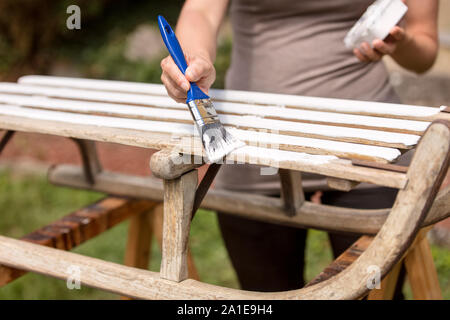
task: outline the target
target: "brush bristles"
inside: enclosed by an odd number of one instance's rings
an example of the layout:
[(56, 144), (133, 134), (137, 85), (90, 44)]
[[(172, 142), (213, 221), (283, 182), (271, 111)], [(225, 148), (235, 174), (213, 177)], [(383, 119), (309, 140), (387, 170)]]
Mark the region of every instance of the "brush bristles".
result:
[(229, 153), (234, 150), (246, 144), (237, 139), (228, 132), (225, 129), (221, 123), (217, 122), (218, 123), (206, 124), (201, 127), (201, 132), (202, 140), (205, 151), (208, 158), (209, 162), (217, 162), (222, 159)]

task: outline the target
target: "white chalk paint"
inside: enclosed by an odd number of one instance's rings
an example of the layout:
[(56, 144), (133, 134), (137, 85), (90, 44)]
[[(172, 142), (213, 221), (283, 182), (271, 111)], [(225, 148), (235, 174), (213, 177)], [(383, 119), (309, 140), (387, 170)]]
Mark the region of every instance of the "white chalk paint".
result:
[[(254, 116), (240, 116), (220, 114), (219, 118), (225, 124), (233, 126), (296, 132), (300, 134), (312, 134), (326, 137), (341, 138), (362, 139), (387, 143), (401, 144), (408, 147), (416, 144), (420, 137), (416, 135), (397, 133), (355, 128), (340, 127), (338, 128), (333, 126), (267, 119)], [(26, 106), (49, 108), (59, 110), (86, 112), (101, 112), (107, 114), (112, 113), (140, 117), (144, 116), (162, 119), (173, 119), (191, 121), (191, 117), (188, 111), (142, 107), (93, 102), (87, 102), (59, 99), (34, 96), (34, 97), (15, 95), (10, 95), (0, 94), (0, 102), (7, 104)]]
[[(400, 104), (373, 102), (343, 99), (338, 99), (279, 94), (264, 93), (244, 91), (210, 89), (210, 95), (216, 100), (221, 100), (229, 102), (243, 102), (249, 104), (256, 104), (286, 106), (301, 107), (305, 107), (318, 110), (353, 113), (384, 115), (390, 115), (410, 117), (429, 117), (435, 115), (440, 112), (440, 108)], [(19, 79), (18, 83), (60, 87), (66, 87), (82, 89), (135, 93), (167, 96), (165, 88), (161, 85), (119, 81), (99, 80), (75, 78), (54, 77), (42, 76), (26, 76)]]
[(281, 135), (268, 132), (255, 131), (251, 130), (243, 130), (232, 128), (228, 128), (229, 132), (241, 140), (249, 141), (250, 145), (255, 144), (259, 146), (266, 146), (272, 148), (281, 145), (295, 146), (326, 150), (332, 153), (336, 153), (357, 154), (375, 158), (379, 158), (384, 159), (390, 162), (394, 160), (401, 155), (400, 151), (398, 149), (352, 143), (334, 141), (317, 139), (291, 136)]
[(235, 161), (241, 159), (245, 159), (246, 161), (252, 163), (251, 158), (255, 159), (255, 158), (259, 159), (259, 163), (263, 163), (268, 165), (285, 161), (291, 161), (300, 164), (321, 165), (340, 159), (335, 156), (327, 155), (313, 155), (305, 153), (280, 150), (263, 148), (259, 147), (251, 146), (244, 146), (232, 152), (227, 156), (227, 160)]
[[(399, 129), (424, 132), (431, 122), (387, 118), (329, 112), (316, 111), (287, 108), (276, 106), (262, 106), (247, 104), (227, 102), (215, 102), (214, 106), (219, 113), (229, 113), (245, 115), (256, 115), (262, 117), (276, 117), (287, 119), (339, 124), (348, 125), (360, 125), (383, 128)], [(57, 98), (65, 98), (79, 100), (85, 100), (138, 105), (154, 106), (163, 108), (186, 109), (185, 104), (180, 104), (167, 97), (136, 94), (114, 93), (113, 92), (58, 88), (43, 87), (27, 85), (19, 85), (12, 83), (0, 83), (0, 93), (7, 93), (33, 95), (40, 95)]]
[[(192, 133), (192, 126), (184, 124), (172, 124), (168, 127), (168, 123), (144, 120), (124, 119), (59, 112), (33, 109), (10, 105), (0, 105), (0, 115), (5, 115), (16, 116), (34, 119), (63, 122), (75, 124), (93, 125), (97, 126), (130, 129), (147, 131), (186, 134), (187, 135)], [(292, 161), (300, 164), (318, 165), (339, 159), (335, 156), (312, 155), (300, 152), (294, 152), (272, 149), (250, 146), (244, 146), (230, 153), (227, 159), (244, 159), (244, 161), (257, 158), (260, 163), (273, 164), (282, 161)]]
[[(377, 141), (402, 144), (406, 146), (411, 146), (417, 143), (419, 136), (415, 135), (387, 132), (382, 131), (343, 127), (339, 128), (327, 125), (322, 125), (296, 122), (265, 119), (253, 116), (243, 116), (227, 115), (221, 114), (219, 119), (226, 124), (241, 127), (248, 127), (266, 129), (273, 129), (281, 131), (290, 131), (294, 132), (312, 134), (337, 138), (359, 138), (371, 141)], [(36, 96), (32, 97), (16, 95), (5, 95), (0, 94), (0, 102), (7, 104), (49, 108), (57, 110), (88, 112), (101, 112), (107, 114), (115, 113), (130, 116), (144, 116), (165, 119), (173, 119), (190, 121), (191, 117), (188, 111), (131, 106), (92, 102), (85, 102), (69, 100), (49, 98)]]
[(381, 131), (375, 130), (331, 126), (305, 123), (267, 119), (263, 119), (255, 116), (246, 116), (220, 115), (220, 119), (222, 123), (243, 128), (255, 128), (272, 130), (296, 132), (296, 133), (311, 134), (336, 138), (342, 138), (363, 139), (369, 141), (375, 141), (393, 144), (401, 144), (405, 146), (415, 146), (421, 137), (417, 135)]
[(180, 123), (172, 123), (147, 120), (142, 120), (101, 116), (62, 112), (34, 109), (19, 106), (9, 105), (0, 105), (0, 114), (23, 117), (40, 120), (45, 120), (86, 125), (92, 125), (102, 127), (107, 127), (127, 129), (155, 132), (170, 133), (188, 135), (192, 135), (196, 132), (193, 125)]
[[(95, 115), (91, 115), (34, 109), (10, 105), (0, 105), (0, 114), (16, 116), (41, 120), (46, 120), (97, 126), (139, 130), (151, 132), (160, 132), (190, 136), (198, 134), (193, 125), (177, 123), (170, 123), (158, 121), (123, 118), (108, 117)], [(383, 159), (390, 161), (394, 160), (401, 154), (397, 149), (333, 141), (317, 139), (288, 136), (265, 132), (259, 132), (248, 130), (243, 130), (227, 127), (227, 130), (241, 140), (250, 141), (250, 144), (260, 146), (271, 148), (278, 148), (279, 144), (323, 149), (333, 153), (359, 154), (365, 156)]]
[(50, 98), (39, 96), (28, 96), (0, 94), (0, 102), (7, 104), (35, 107), (45, 108), (64, 111), (82, 112), (89, 113), (94, 113), (114, 114), (127, 116), (146, 117), (192, 121), (192, 117), (185, 106), (186, 110), (166, 109), (133, 106), (96, 102), (88, 102)]

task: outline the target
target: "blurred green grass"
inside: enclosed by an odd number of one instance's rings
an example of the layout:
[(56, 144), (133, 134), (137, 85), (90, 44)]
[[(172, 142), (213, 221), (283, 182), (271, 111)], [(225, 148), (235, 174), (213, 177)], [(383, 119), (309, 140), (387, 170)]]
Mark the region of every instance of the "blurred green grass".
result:
[[(0, 173), (0, 234), (17, 238), (28, 233), (104, 196), (98, 193), (56, 187), (48, 183), (44, 175), (17, 173), (3, 169)], [(237, 288), (238, 284), (235, 273), (232, 268), (219, 231), (215, 214), (203, 210), (196, 215), (192, 225), (190, 243), (193, 255), (202, 281), (223, 286)], [(0, 299), (118, 299), (116, 295), (83, 286), (80, 290), (68, 290), (64, 281), (30, 273), (0, 289)], [(124, 254), (128, 222), (119, 225), (75, 249), (74, 252), (99, 258), (116, 263), (122, 263)], [(306, 257), (306, 279), (310, 280), (329, 264), (332, 257), (326, 233), (314, 230), (309, 230)], [(444, 298), (450, 299), (450, 250), (433, 246), (432, 248)], [(154, 240), (152, 254), (150, 262), (150, 270), (158, 272), (161, 254)], [(406, 292), (407, 297), (411, 298), (411, 292), (407, 285)]]

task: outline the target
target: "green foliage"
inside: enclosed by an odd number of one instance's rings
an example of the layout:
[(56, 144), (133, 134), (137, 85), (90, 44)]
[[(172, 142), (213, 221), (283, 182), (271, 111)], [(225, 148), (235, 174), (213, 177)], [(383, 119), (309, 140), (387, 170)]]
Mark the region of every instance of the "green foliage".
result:
[[(127, 33), (140, 23), (155, 22), (157, 14), (164, 14), (171, 22), (176, 20), (183, 1), (179, 0), (136, 0), (132, 1), (122, 0), (67, 0), (59, 1), (37, 0), (1, 0), (0, 5), (0, 78), (14, 78), (25, 73), (48, 73), (55, 59), (69, 59), (78, 55), (81, 49), (85, 48), (94, 50), (105, 46), (107, 41), (111, 38), (110, 34)], [(69, 16), (66, 12), (67, 6), (77, 4), (81, 10), (81, 30), (67, 30), (66, 21)]]

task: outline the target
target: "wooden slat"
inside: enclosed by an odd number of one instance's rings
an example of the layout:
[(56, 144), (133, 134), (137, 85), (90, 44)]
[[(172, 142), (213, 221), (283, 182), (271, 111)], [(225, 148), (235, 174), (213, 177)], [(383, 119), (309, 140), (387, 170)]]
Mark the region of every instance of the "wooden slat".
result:
[(362, 236), (336, 259), (328, 266), (318, 275), (309, 282), (306, 287), (312, 286), (316, 284), (324, 281), (331, 278), (344, 270), (355, 261), (368, 248), (374, 238), (370, 236)]
[[(301, 207), (295, 217), (286, 217), (283, 212), (282, 204), (279, 199), (240, 192), (235, 192), (212, 189), (206, 195), (201, 207), (206, 209), (226, 212), (250, 219), (260, 219), (274, 223), (296, 227), (310, 226), (311, 228), (369, 234), (376, 234), (381, 227), (389, 213), (390, 209), (370, 210), (365, 210), (342, 208), (316, 204), (306, 201)], [(57, 185), (98, 191), (116, 195), (130, 196), (157, 201), (162, 201), (163, 197), (162, 184), (159, 179), (135, 176), (109, 172), (103, 172), (98, 175), (95, 185), (89, 185), (84, 178), (81, 168), (69, 165), (60, 165), (51, 169), (49, 173), (49, 181)], [(436, 223), (450, 216), (450, 186), (444, 190), (440, 191), (433, 204), (421, 227)]]
[[(286, 120), (310, 123), (360, 128), (415, 134), (422, 134), (431, 122), (396, 119), (385, 117), (379, 117), (345, 114), (338, 114), (331, 112), (317, 111), (286, 108), (278, 106), (266, 106), (228, 102), (217, 102), (213, 105), (219, 114), (253, 115), (269, 119)], [(170, 97), (144, 95), (140, 94), (130, 94), (102, 91), (83, 90), (66, 88), (53, 88), (10, 83), (0, 83), (0, 101), (8, 104), (22, 104), (27, 105), (27, 97), (32, 96), (34, 100), (43, 98), (41, 96), (89, 102), (103, 102), (115, 104), (128, 106), (131, 112), (131, 106), (140, 106), (186, 110), (185, 104), (174, 102)], [(114, 107), (108, 107), (106, 112), (114, 112)]]
[[(336, 141), (341, 141), (380, 146), (405, 149), (410, 148), (418, 142), (420, 136), (413, 134), (387, 132), (382, 128), (378, 130), (348, 127), (338, 127), (328, 124), (321, 124), (297, 122), (291, 119), (275, 120), (253, 115), (237, 115), (221, 114), (220, 119), (225, 125), (247, 129), (263, 129), (287, 135), (324, 139)], [(5, 114), (10, 114), (15, 110), (16, 114), (21, 111), (11, 108), (16, 105), (47, 110), (59, 111), (68, 113), (98, 115), (124, 118), (123, 122), (132, 121), (125, 118), (164, 121), (180, 123), (193, 123), (188, 110), (180, 110), (149, 108), (125, 105), (118, 105), (106, 103), (77, 101), (40, 97), (28, 97), (16, 95), (0, 95), (0, 101), (11, 107), (3, 106), (0, 110)], [(28, 114), (37, 117), (45, 111), (27, 110)], [(429, 123), (423, 122), (425, 130)], [(64, 121), (64, 115), (60, 115), (61, 121)], [(104, 126), (108, 125), (108, 121), (104, 121)], [(240, 109), (245, 110), (245, 106)]]
[[(262, 165), (269, 165), (275, 167), (334, 176), (342, 178), (388, 186), (395, 188), (403, 188), (406, 184), (406, 176), (402, 174), (367, 168), (352, 166), (350, 161), (338, 159), (332, 156), (311, 155), (303, 153), (247, 146), (234, 151), (227, 156), (227, 161), (231, 161)], [(43, 133), (76, 138), (100, 141), (106, 141), (142, 147), (159, 149), (170, 148), (181, 148), (179, 142), (166, 135), (139, 131), (110, 128), (88, 125), (73, 124), (69, 125), (65, 123), (54, 121), (37, 121), (21, 117), (0, 116), (0, 127), (13, 130)], [(187, 149), (188, 153), (202, 155), (201, 142), (197, 141), (198, 149)]]
[[(69, 215), (29, 234), (23, 237), (22, 240), (45, 246), (56, 248), (63, 250), (69, 250), (100, 234), (116, 225), (134, 214), (139, 214), (148, 210), (157, 204), (156, 203), (144, 200), (132, 200), (121, 198), (109, 197), (76, 211)], [(0, 265), (0, 287), (5, 285), (25, 274), (26, 272)]]
[[(411, 119), (417, 120), (422, 119), (428, 121), (434, 116), (439, 113), (439, 109), (430, 107), (398, 104), (373, 102), (339, 99), (322, 98), (291, 95), (275, 94), (230, 90), (211, 89), (210, 93), (214, 100), (219, 101), (235, 102), (251, 104), (272, 105), (279, 105), (297, 108), (327, 111), (341, 113), (381, 116), (386, 116), (390, 118)], [(159, 95), (163, 96), (167, 95), (165, 88), (161, 85), (130, 82), (57, 77), (37, 76), (25, 76), (19, 79), (19, 83), (56, 87), (66, 87), (91, 90), (103, 90), (108, 91), (155, 95)]]
[[(330, 154), (345, 158), (367, 160), (378, 162), (388, 162), (393, 161), (401, 154), (399, 150), (391, 148), (328, 140), (291, 136), (273, 133), (266, 129), (262, 128), (257, 131), (253, 130), (243, 130), (227, 127), (230, 132), (241, 140), (253, 145), (290, 151), (329, 155)], [(43, 120), (56, 120), (62, 122), (66, 122), (84, 124), (100, 125), (104, 127), (115, 127), (152, 132), (162, 132), (166, 134), (186, 136), (192, 136), (194, 128), (192, 124), (172, 123), (169, 126), (162, 118), (157, 121), (130, 119), (124, 119), (92, 115), (67, 113), (30, 109), (13, 106), (0, 106), (0, 114), (6, 114), (19, 115), (23, 117), (32, 118)], [(190, 114), (185, 114), (186, 118), (190, 118)], [(414, 143), (415, 138), (407, 143)]]

